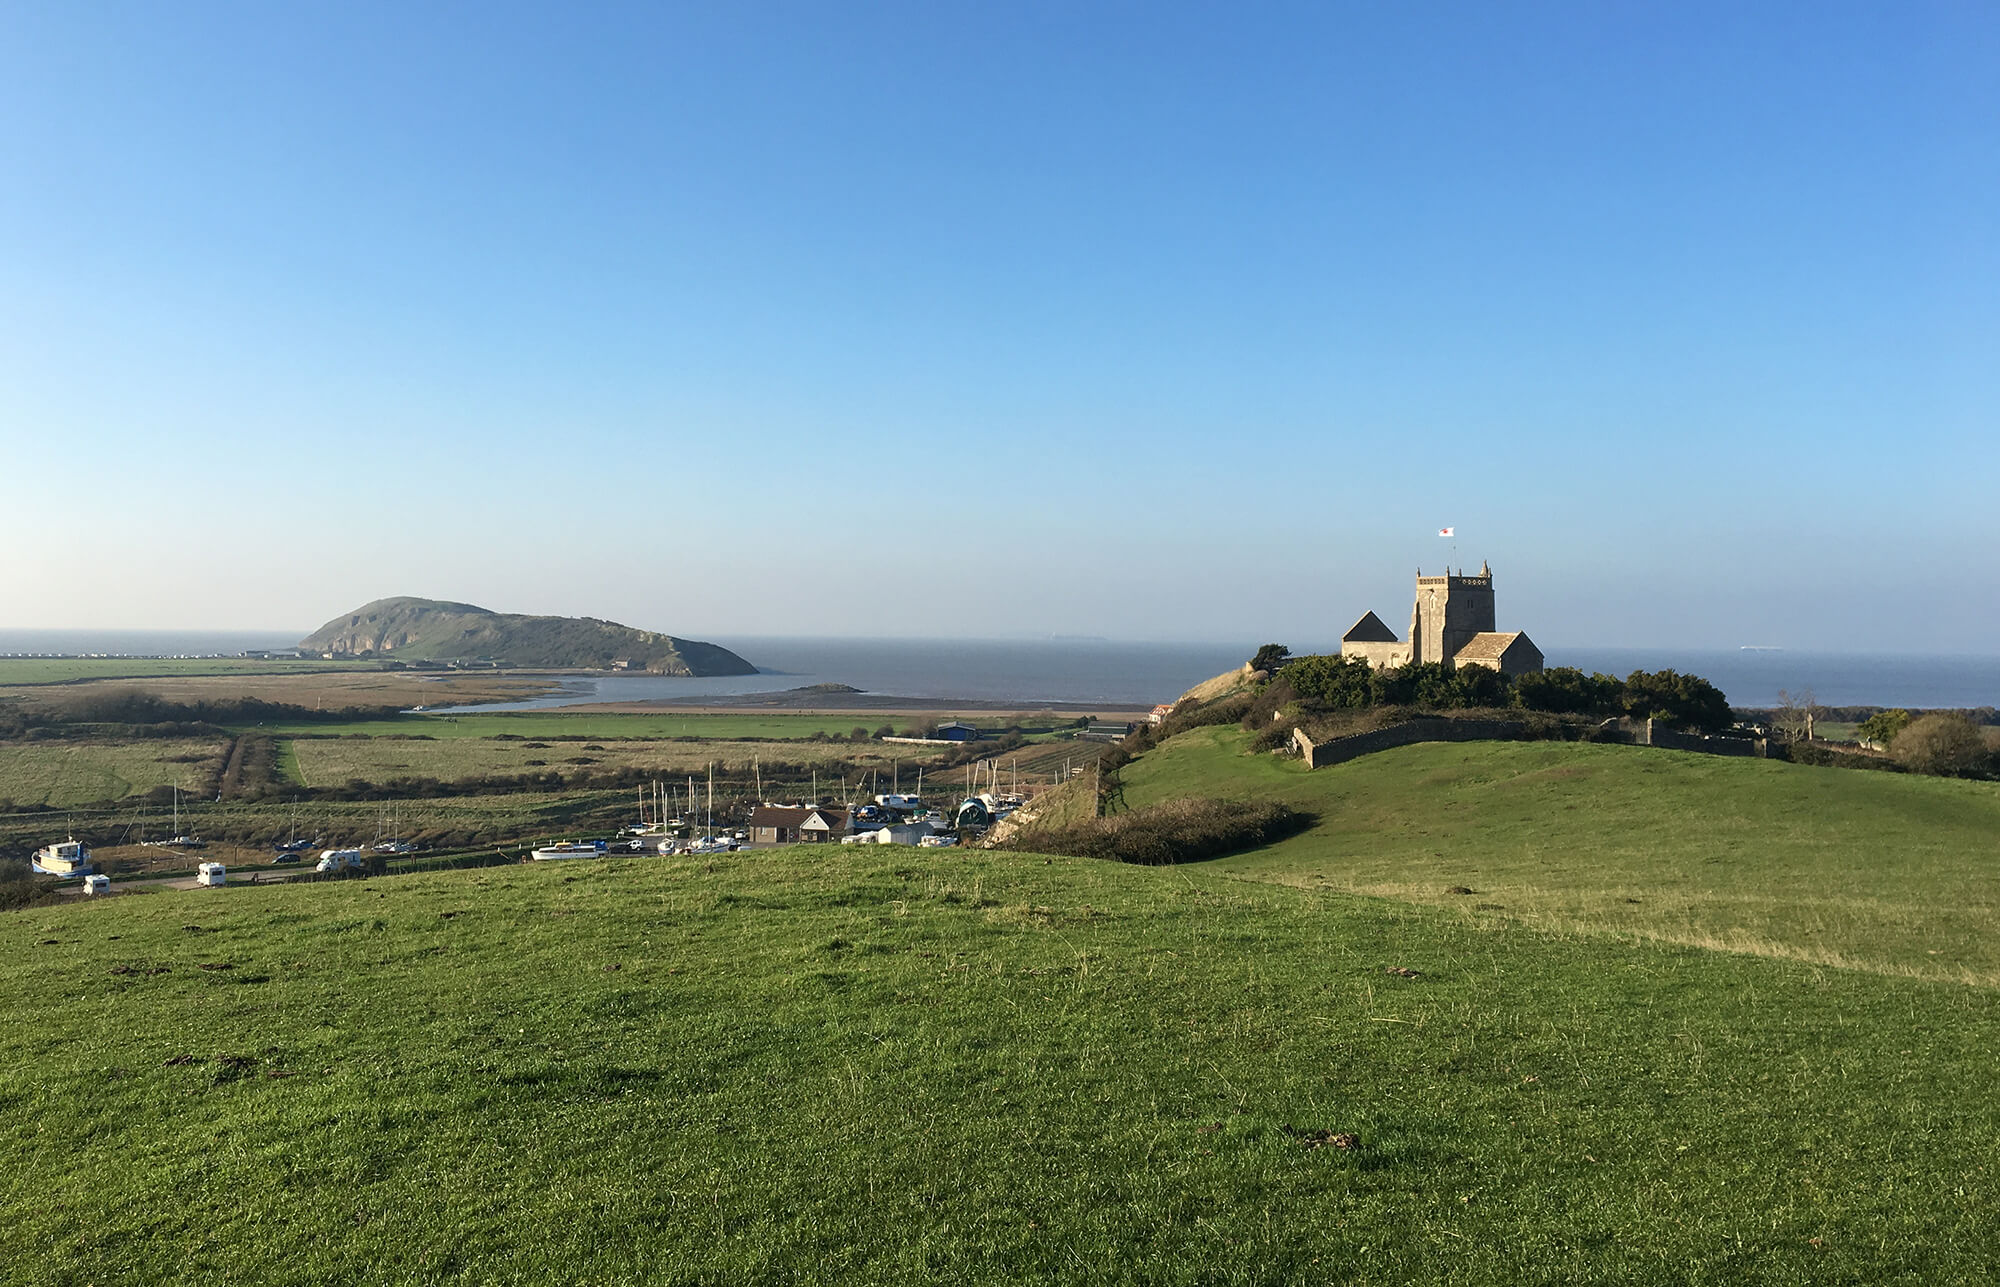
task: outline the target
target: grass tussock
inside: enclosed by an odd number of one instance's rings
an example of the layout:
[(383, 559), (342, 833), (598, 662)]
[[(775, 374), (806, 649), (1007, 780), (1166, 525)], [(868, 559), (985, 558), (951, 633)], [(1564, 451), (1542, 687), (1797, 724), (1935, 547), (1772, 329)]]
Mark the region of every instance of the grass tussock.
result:
[(1021, 830), (995, 847), (1004, 849), (1103, 859), (1140, 865), (1161, 866), (1206, 860), (1267, 845), (1307, 829), (1315, 817), (1281, 803), (1184, 797), (1107, 817), (1082, 819)]

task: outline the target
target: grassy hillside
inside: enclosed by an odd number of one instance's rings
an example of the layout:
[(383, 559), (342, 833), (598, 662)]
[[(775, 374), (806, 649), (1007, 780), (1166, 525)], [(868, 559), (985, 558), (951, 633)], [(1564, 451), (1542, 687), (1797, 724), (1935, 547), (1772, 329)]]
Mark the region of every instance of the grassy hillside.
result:
[[(644, 860), (122, 899), (0, 918), (0, 1259), (16, 1282), (888, 1281), (1975, 1282), (2000, 1272), (1993, 1184), (2000, 1108), (1987, 1091), (2000, 1016), (1987, 989), (1678, 948), (1555, 935), (1388, 902), (1247, 882), (1208, 869), (1142, 870), (1062, 860), (854, 850), (741, 856), (705, 864)], [(1356, 1135), (1356, 1148), (1308, 1147), (1319, 1132)]]
[[(1981, 891), (1949, 854), (1982, 826), (1991, 799), (1938, 783), (1606, 747), (1418, 747), (1307, 775), (1200, 731), (1127, 769), (1133, 799), (1199, 778), (1206, 793), (1314, 793), (1321, 829), (1261, 854), (1170, 870), (977, 852), (841, 849), (513, 867), (326, 885), (132, 896), (0, 915), (0, 1256), (12, 1282), (326, 1283), (764, 1281), (1978, 1283), (2000, 1278), (2000, 1103), (1990, 1094), (2000, 993), (1925, 955)], [(1758, 906), (1785, 951), (1711, 952), (1586, 915), (1598, 900), (1672, 889), (1703, 933)], [(1868, 900), (1895, 913), (1841, 947), (1869, 968), (1831, 968), (1809, 958), (1834, 905)], [(1791, 876), (1832, 829), (1861, 838), (1924, 838)], [(1470, 910), (1532, 886), (1550, 900), (1536, 910)], [(1473, 897), (1442, 892), (1458, 863), (1477, 863)], [(1399, 888), (1400, 898), (1362, 897), (1335, 883)], [(1793, 926), (1768, 900), (1802, 890)]]
[(1182, 735), (1126, 768), (1126, 798), (1134, 807), (1188, 793), (1276, 799), (1320, 813), (1320, 826), (1287, 842), (1219, 864), (1236, 876), (1448, 905), (1462, 916), (1519, 920), (1565, 932), (1606, 933), (1996, 985), (2000, 973), (2000, 784), (1847, 771), (1629, 747), (1540, 743), (1421, 744), (1310, 772), (1296, 760), (1244, 755), (1242, 733), (1211, 727)]

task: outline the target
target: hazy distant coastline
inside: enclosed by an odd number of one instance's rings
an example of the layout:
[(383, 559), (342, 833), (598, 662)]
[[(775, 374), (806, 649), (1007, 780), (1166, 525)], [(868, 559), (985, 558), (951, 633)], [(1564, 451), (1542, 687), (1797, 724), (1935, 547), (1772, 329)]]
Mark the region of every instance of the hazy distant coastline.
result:
[[(846, 683), (877, 697), (1010, 703), (1148, 704), (1172, 699), (1186, 688), (1247, 659), (1256, 644), (1035, 640), (904, 640), (720, 636), (716, 641), (758, 664), (757, 675), (693, 679), (605, 675), (568, 677), (561, 694), (519, 707), (533, 709), (588, 703), (727, 697), (827, 683)], [(1708, 677), (1739, 707), (1769, 706), (1781, 690), (1809, 689), (1825, 704), (1958, 708), (2000, 705), (2000, 657), (1573, 647), (1550, 646), (1547, 663), (1623, 675), (1635, 669), (1675, 669)], [(0, 653), (41, 652), (125, 655), (200, 655), (293, 647), (303, 631), (117, 631), (0, 629)], [(1307, 640), (1295, 652), (1323, 647)]]

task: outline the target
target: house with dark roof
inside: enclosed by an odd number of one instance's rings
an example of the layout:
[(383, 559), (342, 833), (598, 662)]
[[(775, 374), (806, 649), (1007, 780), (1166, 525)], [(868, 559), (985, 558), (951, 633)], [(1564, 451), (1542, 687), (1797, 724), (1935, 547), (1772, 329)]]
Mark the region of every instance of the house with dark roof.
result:
[(773, 844), (824, 843), (837, 842), (848, 830), (848, 814), (842, 810), (814, 806), (794, 807), (761, 805), (753, 809), (747, 822), (752, 843)]

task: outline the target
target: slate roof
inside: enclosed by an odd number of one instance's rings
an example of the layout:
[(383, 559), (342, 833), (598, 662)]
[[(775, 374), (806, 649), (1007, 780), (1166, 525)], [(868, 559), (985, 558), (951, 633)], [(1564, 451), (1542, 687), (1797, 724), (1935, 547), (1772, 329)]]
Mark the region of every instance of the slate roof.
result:
[(1501, 660), (1506, 652), (1518, 640), (1526, 641), (1530, 649), (1535, 648), (1531, 640), (1527, 640), (1524, 632), (1483, 632), (1476, 635), (1454, 655), (1454, 660)]
[(1378, 642), (1391, 643), (1398, 642), (1396, 634), (1373, 612), (1369, 611), (1342, 636), (1342, 642)]
[(757, 806), (750, 814), (748, 825), (756, 827), (798, 828), (815, 814), (819, 815), (831, 826), (837, 828), (845, 825), (846, 817), (841, 810), (807, 807)]

